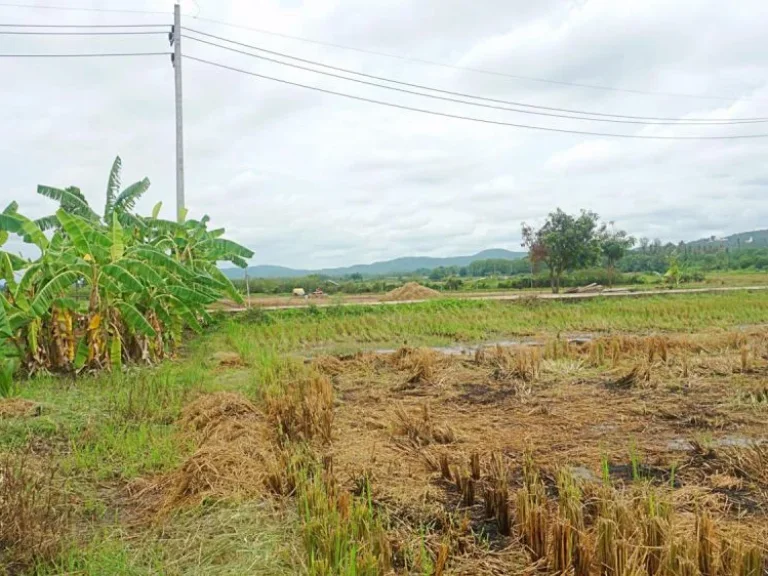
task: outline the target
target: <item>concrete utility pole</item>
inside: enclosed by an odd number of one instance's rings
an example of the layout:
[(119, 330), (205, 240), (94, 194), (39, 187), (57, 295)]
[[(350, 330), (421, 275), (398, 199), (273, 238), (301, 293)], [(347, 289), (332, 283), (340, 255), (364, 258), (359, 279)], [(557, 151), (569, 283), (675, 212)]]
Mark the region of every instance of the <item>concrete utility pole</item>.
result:
[(184, 168), (183, 125), (182, 67), (181, 32), (181, 19), (180, 4), (176, 3), (174, 7), (173, 48), (174, 48), (173, 61), (175, 76), (175, 106), (176, 128), (176, 185), (177, 219), (180, 223), (184, 219), (185, 213)]

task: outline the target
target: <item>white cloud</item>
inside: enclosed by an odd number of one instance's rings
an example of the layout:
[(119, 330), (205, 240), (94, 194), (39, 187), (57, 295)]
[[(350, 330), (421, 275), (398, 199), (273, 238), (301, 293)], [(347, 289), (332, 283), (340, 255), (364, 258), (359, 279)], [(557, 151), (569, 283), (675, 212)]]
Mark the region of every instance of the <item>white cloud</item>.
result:
[[(592, 209), (635, 234), (673, 240), (764, 227), (768, 140), (690, 142), (638, 141), (536, 132), (423, 115), (311, 92), (186, 61), (184, 74), (187, 195), (192, 215), (209, 214), (213, 222), (256, 251), (255, 262), (315, 268), (417, 254), (448, 255), (497, 246), (518, 248), (520, 221), (540, 221), (551, 209)], [(232, 1), (184, 3), (185, 12), (219, 20), (373, 50), (551, 80), (681, 94), (734, 96), (725, 100), (641, 95), (519, 80), (304, 43), (185, 17), (185, 25), (306, 58), (406, 81), (533, 104), (617, 114), (705, 118), (768, 117), (768, 55), (759, 49), (768, 20), (768, 4), (761, 0), (738, 0), (726, 6), (714, 0), (649, 1), (577, 0), (446, 2), (394, 0)], [(136, 60), (72, 61), (4, 61), (0, 114), (5, 146), (0, 157), (1, 201), (16, 199), (31, 217), (52, 211), (52, 204), (34, 194), (36, 184), (79, 185), (97, 207), (102, 203), (108, 169), (115, 154), (123, 155), (126, 183), (148, 175), (154, 184), (139, 208), (146, 213), (161, 199), (166, 217), (175, 211), (173, 73), (168, 57)], [(645, 135), (732, 134), (768, 132), (764, 123), (735, 127), (671, 127), (591, 123), (467, 107), (356, 85), (187, 42), (184, 52), (280, 78), (372, 98), (451, 113), (538, 126)], [(0, 51), (167, 50), (166, 38), (0, 38)], [(168, 20), (160, 16), (45, 12), (4, 7), (0, 13), (5, 20), (23, 23), (105, 23)], [(171, 0), (146, 1), (130, 7), (170, 8)]]
[(616, 141), (598, 140), (587, 140), (565, 150), (556, 153), (546, 162), (553, 171), (572, 173), (579, 170), (609, 169), (621, 156), (620, 144)]

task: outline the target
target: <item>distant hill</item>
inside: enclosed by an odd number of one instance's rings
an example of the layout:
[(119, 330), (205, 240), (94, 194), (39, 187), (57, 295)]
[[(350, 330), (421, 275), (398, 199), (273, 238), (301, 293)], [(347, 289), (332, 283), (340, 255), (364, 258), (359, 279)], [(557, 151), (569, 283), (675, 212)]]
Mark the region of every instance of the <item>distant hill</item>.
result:
[(701, 239), (686, 243), (690, 246), (701, 246), (712, 245), (733, 248), (765, 247), (768, 246), (768, 230), (758, 230), (747, 232), (738, 233), (723, 237), (713, 237)]
[[(248, 276), (255, 278), (289, 278), (305, 276), (315, 274), (337, 277), (358, 273), (364, 276), (393, 275), (410, 273), (423, 269), (429, 270), (442, 266), (465, 266), (476, 260), (497, 259), (507, 259), (512, 260), (524, 257), (528, 253), (522, 252), (514, 252), (503, 249), (488, 249), (473, 255), (442, 258), (428, 257), (406, 257), (369, 264), (362, 264), (346, 267), (309, 270), (293, 269), (280, 266), (268, 265), (253, 266), (248, 268)], [(230, 278), (244, 278), (244, 270), (237, 268), (227, 268), (222, 271)]]

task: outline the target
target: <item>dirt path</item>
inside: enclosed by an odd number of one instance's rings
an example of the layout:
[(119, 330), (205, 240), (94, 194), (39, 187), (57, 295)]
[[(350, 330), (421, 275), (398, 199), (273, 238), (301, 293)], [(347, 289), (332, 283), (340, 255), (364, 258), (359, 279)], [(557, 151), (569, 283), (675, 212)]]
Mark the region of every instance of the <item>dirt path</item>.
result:
[[(511, 301), (533, 298), (545, 300), (560, 300), (583, 299), (602, 297), (609, 298), (632, 297), (679, 294), (711, 293), (741, 291), (759, 291), (768, 290), (768, 286), (747, 286), (677, 289), (666, 289), (586, 293), (566, 293), (554, 294), (547, 292), (486, 293), (463, 294), (451, 294), (449, 298), (465, 300), (478, 300)], [(307, 300), (300, 299), (296, 300), (286, 297), (285, 301), (279, 304), (274, 304), (274, 299), (270, 299), (268, 304), (260, 304), (258, 300), (251, 300), (252, 308), (260, 308), (266, 310), (275, 310), (287, 308), (298, 308), (313, 305), (320, 307), (339, 305), (343, 306), (380, 305), (394, 305), (420, 303), (429, 300), (381, 301), (367, 298), (353, 301), (337, 302), (331, 298)], [(242, 312), (248, 309), (243, 307), (222, 307), (219, 311), (232, 312)]]

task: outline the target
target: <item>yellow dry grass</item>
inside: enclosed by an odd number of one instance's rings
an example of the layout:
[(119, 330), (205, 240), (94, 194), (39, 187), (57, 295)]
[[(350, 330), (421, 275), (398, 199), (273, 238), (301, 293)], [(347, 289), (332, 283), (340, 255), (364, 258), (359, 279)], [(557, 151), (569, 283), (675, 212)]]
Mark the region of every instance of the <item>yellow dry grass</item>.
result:
[[(433, 350), (403, 348), (391, 354), (365, 353), (347, 357), (321, 357), (306, 365), (305, 372), (264, 391), (257, 402), (229, 392), (201, 397), (185, 409), (179, 421), (181, 432), (199, 448), (180, 468), (163, 479), (163, 510), (209, 497), (265, 497), (271, 494), (321, 498), (305, 487), (323, 484), (329, 506), (347, 506), (350, 498), (363, 496), (369, 520), (386, 526), (388, 542), (375, 545), (387, 557), (365, 558), (400, 573), (491, 574), (523, 573), (626, 574), (693, 576), (757, 574), (768, 551), (768, 453), (765, 423), (768, 407), (760, 394), (768, 374), (764, 334), (739, 332), (713, 335), (613, 336), (578, 342), (556, 339), (536, 345), (488, 348), (471, 355), (445, 355)], [(317, 550), (333, 544), (333, 534), (312, 543)], [(315, 538), (324, 531), (307, 519)], [(329, 518), (345, 510), (324, 509)]]
[(8, 398), (6, 399), (0, 399), (0, 418), (9, 418), (26, 417), (36, 415), (39, 410), (39, 404), (36, 403), (29, 400), (18, 398)]
[[(450, 573), (503, 574), (515, 566), (523, 572), (533, 564), (595, 572), (600, 540), (624, 573), (645, 572), (648, 563), (671, 562), (677, 575), (687, 566), (684, 558), (691, 553), (697, 566), (717, 561), (721, 539), (709, 551), (703, 540), (693, 548), (675, 548), (669, 543), (696, 539), (697, 511), (723, 535), (742, 540), (745, 551), (768, 540), (768, 481), (761, 472), (766, 452), (740, 443), (764, 440), (768, 402), (739, 402), (744, 390), (759, 390), (768, 375), (768, 362), (758, 354), (750, 354), (748, 367), (742, 360), (744, 347), (758, 351), (764, 343), (763, 333), (740, 334), (610, 337), (572, 344), (559, 339), (536, 346), (493, 347), (469, 356), (446, 356), (431, 350), (402, 349), (391, 355), (360, 355), (333, 363), (336, 397), (333, 441), (325, 450), (332, 455), (338, 478), (370, 477), (375, 495), (397, 519), (408, 518), (413, 532), (398, 531), (402, 547), (416, 547), (425, 540), (436, 562), (445, 541), (451, 539), (449, 560), (440, 560)], [(574, 468), (599, 488), (602, 465), (608, 465), (615, 499), (630, 511), (631, 530), (638, 537), (622, 551), (608, 519), (599, 530), (587, 497), (579, 505), (592, 523), (587, 533), (575, 529), (575, 520), (563, 515), (549, 497), (539, 500), (519, 495), (526, 452), (533, 455), (545, 484), (555, 483), (556, 471)], [(650, 486), (662, 493), (675, 513), (665, 554), (655, 559), (645, 553), (639, 535), (648, 523), (637, 507), (639, 487)], [(461, 540), (454, 529), (438, 531), (433, 537), (418, 535), (418, 525), (446, 524), (445, 513), (467, 518), (471, 531), (489, 534), (493, 551)], [(435, 426), (450, 428), (453, 439), (445, 445), (434, 439), (431, 431)], [(528, 544), (521, 549), (517, 539), (526, 525)], [(531, 501), (527, 514), (521, 521), (521, 503)], [(633, 458), (637, 459), (638, 480), (633, 480)], [(711, 443), (713, 448), (697, 448), (699, 440)], [(507, 472), (500, 482), (500, 461)], [(478, 481), (472, 469), (484, 469)]]
[(195, 504), (210, 496), (222, 496), (226, 497), (256, 495), (264, 492), (271, 465), (276, 458), (268, 428), (264, 417), (251, 402), (238, 393), (222, 392), (201, 397), (185, 408), (180, 419), (181, 433), (196, 443), (197, 449), (178, 469), (159, 480), (163, 487), (163, 511), (184, 504)]

